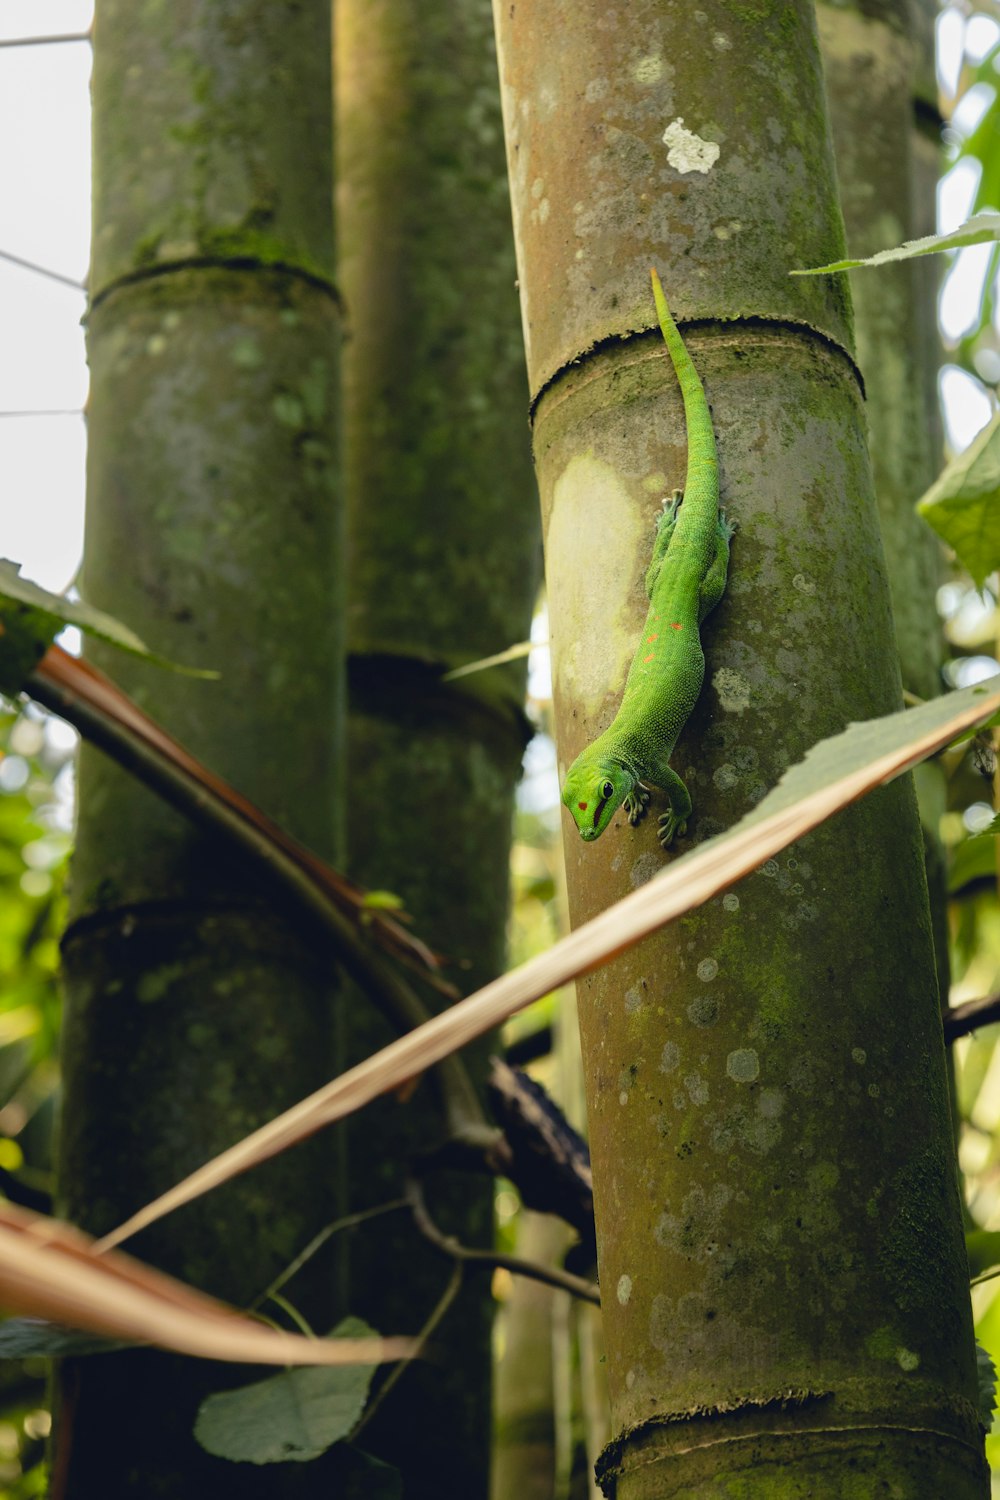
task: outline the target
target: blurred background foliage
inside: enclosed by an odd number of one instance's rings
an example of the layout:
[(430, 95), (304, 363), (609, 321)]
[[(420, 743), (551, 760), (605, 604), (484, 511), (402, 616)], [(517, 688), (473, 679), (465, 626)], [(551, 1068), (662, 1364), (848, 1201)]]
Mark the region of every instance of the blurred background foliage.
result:
[[(53, 1121), (58, 1089), (59, 938), (63, 923), (63, 891), (71, 839), (73, 733), (29, 704), (15, 705), (0, 699), (0, 1189), (9, 1199), (46, 1212), (51, 1207)], [(44, 1448), (51, 1422), (46, 1399), (46, 1360), (0, 1361), (0, 1494), (15, 1500), (45, 1492)]]

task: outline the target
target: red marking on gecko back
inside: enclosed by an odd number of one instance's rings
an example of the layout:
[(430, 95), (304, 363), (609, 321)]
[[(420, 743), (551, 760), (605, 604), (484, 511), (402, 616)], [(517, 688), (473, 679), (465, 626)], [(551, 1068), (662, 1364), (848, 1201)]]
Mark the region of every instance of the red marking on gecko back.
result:
[(651, 643), (658, 639), (658, 633), (654, 633), (647, 637), (647, 643)]
[(655, 656), (655, 653), (651, 653), (646, 656), (643, 659), (644, 664), (649, 662), (653, 660)]

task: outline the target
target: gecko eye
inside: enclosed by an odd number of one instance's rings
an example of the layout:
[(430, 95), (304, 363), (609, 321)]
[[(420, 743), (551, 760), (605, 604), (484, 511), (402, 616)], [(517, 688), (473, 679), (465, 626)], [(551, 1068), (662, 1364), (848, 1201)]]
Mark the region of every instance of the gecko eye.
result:
[(610, 781), (606, 780), (601, 787), (601, 795), (604, 799), (608, 799), (614, 794), (614, 786)]

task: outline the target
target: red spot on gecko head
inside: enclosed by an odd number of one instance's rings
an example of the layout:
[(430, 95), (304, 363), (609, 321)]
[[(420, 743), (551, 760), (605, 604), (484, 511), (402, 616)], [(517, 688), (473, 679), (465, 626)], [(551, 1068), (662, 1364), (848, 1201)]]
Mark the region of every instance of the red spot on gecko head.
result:
[(586, 811), (588, 807), (588, 803), (586, 801), (578, 802), (578, 807), (580, 811)]
[(643, 659), (644, 664), (649, 662), (653, 660), (655, 656), (655, 653), (651, 653), (646, 656)]
[(683, 623), (671, 622), (671, 628), (678, 630), (683, 629)]

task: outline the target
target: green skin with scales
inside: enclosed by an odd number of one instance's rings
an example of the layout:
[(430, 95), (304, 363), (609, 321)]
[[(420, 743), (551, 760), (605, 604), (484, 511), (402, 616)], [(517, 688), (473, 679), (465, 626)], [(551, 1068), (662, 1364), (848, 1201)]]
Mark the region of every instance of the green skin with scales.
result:
[(720, 600), (726, 587), (731, 527), (719, 506), (719, 476), (715, 437), (703, 386), (669, 311), (656, 270), (651, 273), (659, 324), (682, 391), (689, 454), (684, 492), (674, 495), (658, 519), (652, 559), (645, 580), (650, 607), (613, 724), (576, 758), (566, 776), (562, 797), (585, 841), (598, 839), (621, 806), (634, 826), (645, 814), (650, 784), (665, 792), (670, 807), (659, 819), (659, 839), (664, 848), (685, 831), (692, 804), (686, 785), (668, 763), (678, 738), (701, 692), (705, 663), (700, 637), (700, 624)]

